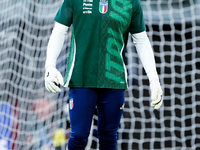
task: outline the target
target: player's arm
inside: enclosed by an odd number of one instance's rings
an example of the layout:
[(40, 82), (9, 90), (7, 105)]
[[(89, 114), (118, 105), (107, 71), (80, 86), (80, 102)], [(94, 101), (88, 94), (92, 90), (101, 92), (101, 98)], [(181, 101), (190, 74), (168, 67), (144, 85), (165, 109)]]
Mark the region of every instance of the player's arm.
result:
[(162, 90), (160, 84), (158, 75), (156, 69), (155, 61), (153, 51), (148, 37), (147, 36), (146, 31), (143, 31), (143, 32), (132, 34), (133, 41), (136, 47), (137, 52), (144, 68), (147, 75), (149, 79), (150, 84), (151, 96), (152, 103), (151, 104), (155, 109), (159, 109), (162, 104), (163, 100), (162, 94)]
[(56, 61), (62, 49), (65, 39), (66, 35), (68, 31), (69, 27), (64, 25), (57, 22), (56, 22), (51, 34), (47, 48), (47, 52), (45, 66), (45, 85), (46, 89), (50, 92), (56, 93), (61, 92), (61, 88), (60, 90), (59, 85), (62, 85), (63, 87), (64, 83), (63, 78), (61, 74), (56, 68)]

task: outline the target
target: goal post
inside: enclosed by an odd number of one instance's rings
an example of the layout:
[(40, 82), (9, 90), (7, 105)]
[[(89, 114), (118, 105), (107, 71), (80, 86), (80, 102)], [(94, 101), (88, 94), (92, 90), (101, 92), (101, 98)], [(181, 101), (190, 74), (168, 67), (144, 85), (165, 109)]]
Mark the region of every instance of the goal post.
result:
[[(126, 92), (126, 99), (124, 111), (119, 128), (117, 150), (153, 150), (157, 149), (161, 150), (182, 149), (200, 149), (200, 14), (200, 0), (141, 0), (144, 12), (144, 16), (148, 35), (155, 54), (156, 65), (163, 91), (164, 102), (162, 107), (158, 110), (154, 110), (150, 105), (149, 82), (136, 52), (131, 37), (128, 41), (126, 56), (127, 62), (128, 80), (129, 88)], [(31, 149), (38, 150), (54, 150), (55, 137), (54, 133), (59, 133), (63, 131), (67, 138), (69, 135), (69, 119), (67, 111), (68, 88), (62, 88), (62, 92), (58, 94), (52, 94), (47, 91), (44, 86), (44, 68), (48, 41), (54, 25), (53, 19), (62, 1), (63, 0), (0, 0), (0, 7), (0, 105), (0, 149), (4, 150), (27, 150)], [(70, 41), (70, 32), (66, 38), (63, 48), (57, 62), (57, 67), (63, 76), (65, 72), (65, 64), (67, 60), (67, 54)], [(95, 115), (93, 120), (93, 124), (87, 147), (88, 150), (98, 150), (98, 141), (96, 131), (97, 116)], [(56, 130), (61, 128), (65, 130)]]

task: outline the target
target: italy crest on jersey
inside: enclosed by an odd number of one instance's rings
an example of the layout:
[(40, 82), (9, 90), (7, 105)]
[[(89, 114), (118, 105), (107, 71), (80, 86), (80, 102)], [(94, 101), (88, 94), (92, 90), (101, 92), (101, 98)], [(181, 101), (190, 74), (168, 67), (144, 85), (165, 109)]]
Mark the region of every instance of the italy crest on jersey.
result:
[(107, 12), (108, 8), (108, 2), (100, 2), (99, 5), (99, 9), (100, 13), (104, 13), (103, 14)]
[(69, 101), (69, 109), (72, 110), (74, 106), (73, 99), (72, 97)]

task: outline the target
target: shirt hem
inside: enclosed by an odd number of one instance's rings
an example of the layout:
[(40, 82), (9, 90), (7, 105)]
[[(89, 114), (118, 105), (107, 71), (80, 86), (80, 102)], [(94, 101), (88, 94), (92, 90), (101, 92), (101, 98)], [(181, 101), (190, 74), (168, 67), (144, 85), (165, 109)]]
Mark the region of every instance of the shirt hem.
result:
[(111, 89), (124, 89), (125, 90), (129, 88), (126, 86), (127, 87), (123, 86), (102, 86), (88, 85), (83, 85), (85, 86), (81, 85), (68, 85), (69, 88), (98, 88)]

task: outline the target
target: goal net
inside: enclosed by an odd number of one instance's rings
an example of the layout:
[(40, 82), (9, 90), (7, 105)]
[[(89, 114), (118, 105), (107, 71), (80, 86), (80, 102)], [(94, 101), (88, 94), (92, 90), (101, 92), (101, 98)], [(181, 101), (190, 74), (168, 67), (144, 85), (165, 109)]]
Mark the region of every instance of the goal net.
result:
[[(128, 41), (126, 57), (127, 59), (128, 80), (129, 88), (126, 92), (126, 101), (118, 135), (118, 150), (149, 150), (160, 149), (165, 150), (194, 149), (200, 149), (200, 14), (200, 0), (141, 0), (143, 7), (146, 26), (148, 35), (154, 50), (156, 64), (164, 94), (164, 99), (163, 106), (158, 110), (154, 110), (150, 105), (149, 82), (134, 47), (132, 40)], [(52, 94), (47, 91), (44, 86), (44, 67), (46, 56), (46, 49), (50, 35), (54, 25), (53, 19), (62, 1), (63, 0), (1, 0), (0, 3), (0, 107), (0, 150), (53, 150), (58, 147), (62, 150), (65, 149), (59, 145), (66, 145), (70, 130), (70, 124), (67, 110), (68, 88), (62, 88), (62, 92), (58, 94)], [(67, 60), (67, 53), (69, 44), (70, 34), (68, 34), (65, 41), (62, 52), (59, 56), (57, 63), (58, 70), (64, 75), (65, 69), (64, 65)], [(87, 147), (88, 150), (98, 150), (98, 140), (96, 134), (97, 115), (94, 115), (93, 124)]]

